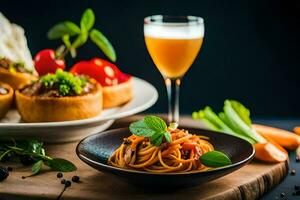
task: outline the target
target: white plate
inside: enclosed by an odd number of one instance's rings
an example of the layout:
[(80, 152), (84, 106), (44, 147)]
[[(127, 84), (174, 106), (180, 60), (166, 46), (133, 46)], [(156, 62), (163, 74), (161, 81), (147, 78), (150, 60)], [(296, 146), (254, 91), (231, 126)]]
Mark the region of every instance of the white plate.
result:
[(88, 135), (105, 130), (112, 124), (115, 119), (126, 117), (143, 111), (149, 108), (157, 101), (158, 95), (157, 90), (149, 83), (141, 79), (134, 77), (133, 80), (133, 88), (134, 96), (132, 100), (123, 106), (110, 109), (106, 109), (98, 116), (89, 119), (69, 121), (57, 122), (28, 123), (23, 123), (20, 119), (20, 117), (16, 110), (10, 110), (6, 117), (0, 121), (0, 138), (7, 138), (11, 137), (16, 138), (27, 138), (32, 137), (43, 140), (45, 142), (67, 142), (79, 140)]

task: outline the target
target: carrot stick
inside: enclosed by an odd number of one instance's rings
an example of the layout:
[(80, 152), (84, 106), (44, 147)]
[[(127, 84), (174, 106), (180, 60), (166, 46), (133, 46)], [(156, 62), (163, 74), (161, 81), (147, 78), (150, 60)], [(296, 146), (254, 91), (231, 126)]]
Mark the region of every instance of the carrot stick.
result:
[(263, 137), (272, 139), (275, 142), (281, 146), (289, 150), (294, 150), (299, 146), (300, 142), (300, 136), (297, 135), (291, 132), (281, 129), (267, 126), (263, 125), (253, 124), (252, 126), (257, 132), (263, 136)]
[(256, 143), (254, 146), (256, 151), (255, 156), (256, 159), (267, 162), (282, 162), (287, 160), (288, 159), (288, 155), (286, 151), (279, 145), (275, 143), (271, 142), (267, 142), (265, 143)]
[(300, 126), (296, 126), (293, 130), (297, 135), (300, 135)]

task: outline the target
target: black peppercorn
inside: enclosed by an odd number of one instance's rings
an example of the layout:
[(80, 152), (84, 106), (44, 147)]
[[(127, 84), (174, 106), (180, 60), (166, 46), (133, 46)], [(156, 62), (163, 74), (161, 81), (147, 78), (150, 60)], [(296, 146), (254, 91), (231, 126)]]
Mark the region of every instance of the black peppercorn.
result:
[(295, 175), (296, 173), (296, 171), (295, 170), (291, 170), (290, 175)]
[(66, 182), (65, 178), (64, 180), (63, 178), (61, 181), (61, 184), (65, 184)]
[(2, 181), (6, 179), (9, 175), (9, 170), (8, 172), (7, 168), (3, 167), (0, 166), (0, 181)]
[(57, 178), (62, 178), (63, 176), (64, 175), (60, 172), (58, 173), (57, 174)]
[(72, 181), (67, 180), (65, 183), (65, 187), (70, 187), (72, 183), (70, 182)]
[(8, 171), (13, 171), (13, 168), (9, 166), (7, 168)]
[(80, 177), (78, 176), (73, 176), (72, 179), (73, 182), (78, 183), (80, 181)]

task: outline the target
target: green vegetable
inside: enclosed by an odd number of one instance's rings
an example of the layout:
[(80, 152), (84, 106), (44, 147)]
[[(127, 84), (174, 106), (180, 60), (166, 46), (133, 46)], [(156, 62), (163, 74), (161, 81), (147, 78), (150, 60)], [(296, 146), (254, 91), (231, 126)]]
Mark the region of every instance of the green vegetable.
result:
[(58, 89), (59, 93), (63, 96), (72, 95), (76, 94), (77, 95), (81, 94), (85, 85), (86, 85), (86, 79), (75, 76), (71, 73), (58, 69), (55, 74), (49, 74), (42, 77), (41, 76), (41, 80), (43, 84), (46, 88), (49, 88)]
[(167, 126), (165, 122), (160, 118), (156, 116), (149, 115), (149, 116), (144, 117), (144, 119), (130, 124), (129, 128), (132, 134), (139, 136), (148, 137), (150, 140), (151, 144), (158, 146), (163, 142), (164, 137), (166, 141), (170, 143), (172, 140), (170, 133), (167, 130)]
[(223, 111), (218, 114), (214, 113), (210, 107), (206, 107), (202, 110), (193, 113), (192, 115), (193, 119), (198, 119), (202, 121), (209, 129), (216, 131), (222, 132), (238, 137), (247, 141), (253, 144), (260, 142), (265, 142), (265, 139), (258, 134), (252, 127), (251, 124), (250, 111), (240, 103), (234, 100), (225, 100), (224, 104)]
[(77, 169), (75, 165), (71, 162), (61, 158), (52, 158), (49, 156), (45, 154), (45, 151), (43, 147), (43, 143), (37, 140), (32, 139), (30, 140), (20, 141), (16, 142), (16, 141), (12, 139), (12, 141), (8, 142), (4, 142), (0, 143), (0, 161), (4, 159), (7, 154), (12, 154), (12, 156), (16, 157), (23, 156), (27, 156), (33, 158), (35, 162), (33, 165), (31, 170), (32, 172), (31, 176), (39, 174), (42, 169), (44, 165), (48, 166), (51, 170), (65, 172), (75, 171)]
[(204, 154), (200, 157), (200, 162), (204, 165), (208, 167), (221, 167), (232, 164), (232, 163), (229, 157), (225, 154), (221, 152), (217, 151), (211, 151)]
[[(48, 39), (52, 40), (61, 39), (64, 44), (65, 48), (64, 47), (64, 52), (59, 52), (59, 57), (64, 57), (69, 51), (72, 57), (76, 57), (76, 49), (84, 44), (88, 41), (89, 37), (90, 39), (111, 61), (116, 62), (116, 55), (115, 51), (113, 47), (106, 37), (98, 30), (94, 28), (95, 21), (95, 17), (94, 13), (92, 9), (88, 8), (83, 13), (80, 22), (80, 27), (71, 21), (67, 21), (61, 22), (55, 25), (48, 31), (47, 35)], [(73, 38), (75, 39), (70, 39)]]

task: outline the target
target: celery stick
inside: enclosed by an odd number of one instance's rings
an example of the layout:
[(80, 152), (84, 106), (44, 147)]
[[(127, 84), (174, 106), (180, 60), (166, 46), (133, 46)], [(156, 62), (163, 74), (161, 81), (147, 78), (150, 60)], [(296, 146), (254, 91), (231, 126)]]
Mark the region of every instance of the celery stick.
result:
[(256, 142), (265, 142), (266, 140), (258, 134), (242, 120), (239, 116), (231, 106), (231, 104), (229, 100), (226, 100), (224, 103), (224, 112), (227, 118), (239, 131), (241, 133), (245, 136), (250, 138)]

